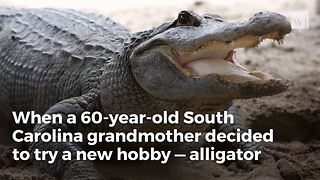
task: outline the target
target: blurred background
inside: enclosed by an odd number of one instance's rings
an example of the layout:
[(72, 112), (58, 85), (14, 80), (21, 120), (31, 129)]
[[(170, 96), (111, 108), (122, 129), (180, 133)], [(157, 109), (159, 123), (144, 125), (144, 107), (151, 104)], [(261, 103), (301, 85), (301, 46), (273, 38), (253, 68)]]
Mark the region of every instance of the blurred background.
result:
[(276, 11), (290, 18), (292, 11), (309, 11), (311, 16), (315, 15), (316, 7), (316, 0), (279, 0), (275, 1), (263, 0), (255, 1), (257, 0), (191, 0), (134, 0), (95, 0), (91, 1), (85, 0), (27, 0), (0, 0), (0, 6), (12, 6), (20, 8), (42, 8), (46, 7), (55, 8), (61, 8), (74, 9), (82, 11), (103, 14), (113, 18), (117, 22), (125, 26), (132, 31), (137, 31), (144, 30), (163, 23), (163, 19), (167, 20), (171, 20), (176, 17), (178, 12), (182, 10), (196, 10), (198, 14), (209, 13), (216, 13), (221, 15), (228, 20), (238, 20), (249, 17), (254, 13), (260, 11)]

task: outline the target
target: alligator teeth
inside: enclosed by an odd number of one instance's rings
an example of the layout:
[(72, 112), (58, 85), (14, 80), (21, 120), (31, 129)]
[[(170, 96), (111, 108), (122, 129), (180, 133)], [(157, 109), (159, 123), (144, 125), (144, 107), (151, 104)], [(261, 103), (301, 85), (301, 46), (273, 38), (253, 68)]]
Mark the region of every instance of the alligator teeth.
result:
[(176, 55), (174, 56), (179, 56), (179, 54), (175, 49), (171, 49), (172, 54)]
[(250, 72), (238, 62), (236, 58), (236, 51), (233, 52), (233, 58), (232, 56), (233, 62), (234, 64), (240, 68), (247, 72)]
[(263, 37), (261, 36), (258, 37), (260, 43), (261, 42), (263, 41)]
[(234, 47), (235, 43), (235, 41), (231, 41), (231, 46)]
[(277, 41), (279, 45), (283, 44), (283, 40), (285, 39), (282, 38), (280, 39), (277, 40)]

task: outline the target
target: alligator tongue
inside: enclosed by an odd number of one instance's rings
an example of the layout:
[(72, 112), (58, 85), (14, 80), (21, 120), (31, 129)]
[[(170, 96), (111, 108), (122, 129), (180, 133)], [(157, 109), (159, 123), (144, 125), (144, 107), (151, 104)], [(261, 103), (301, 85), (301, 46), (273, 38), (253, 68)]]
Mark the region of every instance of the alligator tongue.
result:
[(250, 81), (251, 80), (258, 80), (260, 79), (256, 77), (251, 75), (246, 71), (237, 66), (230, 62), (222, 59), (200, 59), (202, 60), (197, 60), (189, 63), (185, 65), (185, 68), (190, 70), (192, 74), (197, 75), (220, 74), (218, 75), (235, 75), (242, 78)]

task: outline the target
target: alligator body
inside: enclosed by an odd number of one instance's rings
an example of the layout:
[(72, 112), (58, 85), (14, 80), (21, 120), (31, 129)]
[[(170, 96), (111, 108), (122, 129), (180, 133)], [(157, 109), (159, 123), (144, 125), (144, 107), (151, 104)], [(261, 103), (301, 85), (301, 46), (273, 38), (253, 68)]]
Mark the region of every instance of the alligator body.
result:
[[(260, 71), (251, 72), (242, 67), (234, 57), (234, 49), (241, 48), (255, 47), (264, 39), (273, 39), (281, 42), (283, 36), (291, 31), (290, 23), (280, 14), (269, 12), (256, 14), (248, 20), (235, 23), (227, 23), (219, 15), (207, 14), (202, 16), (190, 11), (181, 11), (175, 21), (168, 22), (150, 30), (132, 34), (109, 19), (95, 14), (87, 14), (70, 10), (42, 9), (20, 9), (0, 8), (0, 123), (3, 131), (7, 130), (9, 135), (15, 128), (21, 128), (37, 132), (50, 132), (54, 129), (60, 128), (64, 131), (78, 132), (101, 131), (129, 131), (134, 128), (146, 131), (161, 131), (176, 127), (182, 131), (201, 131), (207, 129), (207, 125), (185, 125), (181, 127), (149, 124), (139, 125), (124, 125), (118, 124), (112, 128), (108, 128), (108, 121), (98, 125), (71, 124), (48, 124), (26, 125), (19, 127), (13, 122), (12, 111), (29, 111), (33, 110), (41, 114), (62, 114), (65, 123), (67, 114), (74, 114), (78, 117), (85, 111), (99, 111), (104, 114), (125, 113), (142, 113), (150, 115), (167, 111), (172, 112), (178, 110), (179, 112), (192, 111), (198, 113), (213, 113), (227, 109), (233, 100), (239, 98), (252, 98), (277, 94), (287, 89), (288, 81)], [(42, 171), (63, 179), (94, 179), (100, 177), (91, 163), (86, 161), (64, 161), (58, 160), (53, 164), (49, 164), (44, 161), (34, 162)], [(36, 149), (45, 150), (69, 150), (73, 152), (81, 150), (81, 146), (75, 143), (50, 143), (39, 142), (30, 144), (30, 152)]]

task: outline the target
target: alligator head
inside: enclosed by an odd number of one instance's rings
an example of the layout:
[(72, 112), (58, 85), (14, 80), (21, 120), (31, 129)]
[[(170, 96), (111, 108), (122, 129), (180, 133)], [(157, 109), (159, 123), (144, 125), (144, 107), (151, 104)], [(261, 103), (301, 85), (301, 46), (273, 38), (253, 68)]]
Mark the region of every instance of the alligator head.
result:
[(134, 76), (141, 87), (151, 95), (164, 99), (171, 100), (222, 99), (251, 98), (272, 95), (285, 91), (288, 87), (288, 81), (282, 78), (274, 76), (266, 72), (256, 71), (250, 71), (243, 67), (236, 59), (234, 55), (236, 48), (249, 48), (258, 46), (263, 39), (272, 39), (282, 43), (283, 37), (291, 31), (291, 26), (284, 16), (272, 12), (258, 13), (246, 21), (231, 23), (225, 22), (219, 15), (211, 14), (206, 14), (202, 16), (190, 11), (181, 11), (175, 21), (166, 23), (154, 29), (147, 39), (135, 47), (130, 59)]

